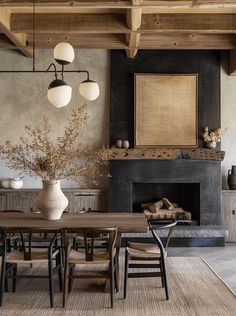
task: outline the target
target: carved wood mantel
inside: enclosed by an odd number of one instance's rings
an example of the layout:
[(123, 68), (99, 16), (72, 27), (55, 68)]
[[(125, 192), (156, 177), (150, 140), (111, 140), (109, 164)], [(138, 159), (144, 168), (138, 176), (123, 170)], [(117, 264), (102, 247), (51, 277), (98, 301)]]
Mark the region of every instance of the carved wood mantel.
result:
[(208, 160), (223, 161), (225, 155), (225, 151), (219, 151), (212, 149), (203, 148), (191, 149), (183, 149), (161, 148), (149, 148), (139, 149), (141, 148), (122, 149), (114, 148), (110, 160), (173, 160), (178, 159), (201, 160)]

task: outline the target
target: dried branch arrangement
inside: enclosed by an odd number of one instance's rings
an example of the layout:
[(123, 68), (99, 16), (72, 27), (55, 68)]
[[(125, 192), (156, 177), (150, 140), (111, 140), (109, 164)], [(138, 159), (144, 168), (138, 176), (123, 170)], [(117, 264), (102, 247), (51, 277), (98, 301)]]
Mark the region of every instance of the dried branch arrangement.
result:
[(223, 129), (223, 130), (219, 128), (213, 131), (209, 132), (209, 128), (207, 127), (204, 128), (203, 138), (205, 142), (220, 142), (221, 140), (222, 135), (227, 131), (227, 128)]
[(100, 171), (100, 165), (107, 164), (109, 157), (109, 149), (103, 148), (97, 150), (79, 142), (80, 136), (80, 128), (87, 125), (88, 116), (85, 110), (86, 104), (73, 111), (67, 119), (67, 124), (65, 127), (63, 135), (56, 138), (52, 138), (51, 127), (47, 117), (44, 116), (40, 127), (34, 127), (29, 124), (25, 126), (26, 137), (20, 137), (18, 144), (13, 144), (7, 140), (4, 145), (0, 145), (0, 149), (1, 159), (6, 159), (6, 165), (11, 169), (15, 169), (22, 175), (27, 174), (31, 176), (43, 178), (41, 180), (58, 180), (69, 177), (75, 179), (80, 183), (87, 183), (96, 184), (96, 179), (102, 175)]

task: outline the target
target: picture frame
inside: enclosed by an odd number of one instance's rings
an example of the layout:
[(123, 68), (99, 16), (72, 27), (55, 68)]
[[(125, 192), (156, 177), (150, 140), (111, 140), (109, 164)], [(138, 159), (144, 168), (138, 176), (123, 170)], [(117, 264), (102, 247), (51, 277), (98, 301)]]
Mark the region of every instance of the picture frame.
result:
[(134, 133), (135, 137), (134, 144), (135, 147), (162, 147), (185, 148), (197, 148), (198, 142), (198, 74), (164, 74), (142, 73), (134, 73), (134, 80), (135, 85), (134, 94), (135, 92), (134, 123), (135, 129)]

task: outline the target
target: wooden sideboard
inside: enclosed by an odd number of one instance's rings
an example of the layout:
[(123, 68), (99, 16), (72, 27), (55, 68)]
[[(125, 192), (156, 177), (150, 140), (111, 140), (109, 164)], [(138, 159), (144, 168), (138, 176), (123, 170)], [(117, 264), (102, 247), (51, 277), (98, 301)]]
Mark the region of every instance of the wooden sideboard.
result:
[[(106, 192), (100, 189), (72, 189), (62, 189), (64, 193), (67, 197), (69, 202), (68, 206), (66, 210), (70, 212), (76, 212), (84, 210), (99, 211), (107, 211), (107, 203)], [(39, 193), (41, 189), (31, 189), (23, 188), (18, 190), (6, 189), (0, 189), (0, 211), (5, 210), (23, 210), (26, 212), (32, 212), (37, 211), (33, 205), (33, 201)]]
[(228, 236), (226, 236), (226, 241), (231, 242), (236, 242), (236, 190), (222, 190), (222, 224), (228, 232)]

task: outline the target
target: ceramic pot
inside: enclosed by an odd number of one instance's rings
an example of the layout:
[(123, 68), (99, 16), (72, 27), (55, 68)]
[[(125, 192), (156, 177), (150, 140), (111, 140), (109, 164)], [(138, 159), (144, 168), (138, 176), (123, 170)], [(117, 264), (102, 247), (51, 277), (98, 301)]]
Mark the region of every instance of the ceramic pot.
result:
[(228, 172), (228, 176), (227, 180), (229, 188), (229, 189), (234, 190), (236, 190), (236, 166), (232, 166), (232, 169), (229, 169)]
[(12, 178), (11, 180), (10, 178), (9, 185), (11, 189), (19, 189), (23, 187), (23, 182), (21, 178)]
[(117, 140), (116, 143), (116, 147), (118, 148), (122, 148), (122, 140)]
[(129, 141), (127, 140), (123, 140), (122, 145), (123, 148), (128, 149), (129, 147)]
[(60, 187), (60, 180), (49, 180), (47, 181), (43, 180), (43, 189), (34, 201), (34, 206), (38, 208), (39, 210), (43, 215), (45, 219), (52, 220), (56, 220), (60, 219), (62, 214), (64, 210), (67, 206), (68, 204), (68, 200), (67, 198), (62, 191)]
[(2, 188), (6, 189), (9, 188), (10, 188), (10, 180), (12, 179), (9, 178), (7, 179), (2, 179), (1, 184)]
[(214, 149), (216, 148), (217, 142), (213, 141), (210, 141), (206, 143), (207, 148)]

